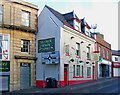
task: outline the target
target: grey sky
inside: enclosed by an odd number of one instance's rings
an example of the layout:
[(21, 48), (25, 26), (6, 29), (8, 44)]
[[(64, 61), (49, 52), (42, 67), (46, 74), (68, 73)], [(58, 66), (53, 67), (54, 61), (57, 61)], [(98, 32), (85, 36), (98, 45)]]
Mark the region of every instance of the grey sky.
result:
[(112, 45), (112, 49), (118, 49), (118, 0), (102, 0), (104, 1), (96, 0), (59, 0), (61, 1), (57, 0), (25, 0), (25, 1), (32, 3), (36, 5), (38, 5), (39, 9), (40, 9), (39, 12), (43, 9), (45, 5), (47, 5), (53, 8), (61, 13), (66, 13), (74, 10), (79, 17), (80, 18), (86, 17), (85, 18), (89, 25), (93, 24), (97, 24), (97, 28), (96, 31), (104, 34), (104, 39)]

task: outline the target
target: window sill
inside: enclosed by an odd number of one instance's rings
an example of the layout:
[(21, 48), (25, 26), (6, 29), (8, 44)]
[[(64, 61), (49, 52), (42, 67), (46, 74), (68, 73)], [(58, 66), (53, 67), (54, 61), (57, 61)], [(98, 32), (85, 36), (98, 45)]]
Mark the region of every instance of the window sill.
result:
[(72, 78), (85, 78), (82, 76), (75, 76)]
[(29, 52), (20, 52), (23, 54), (29, 54)]

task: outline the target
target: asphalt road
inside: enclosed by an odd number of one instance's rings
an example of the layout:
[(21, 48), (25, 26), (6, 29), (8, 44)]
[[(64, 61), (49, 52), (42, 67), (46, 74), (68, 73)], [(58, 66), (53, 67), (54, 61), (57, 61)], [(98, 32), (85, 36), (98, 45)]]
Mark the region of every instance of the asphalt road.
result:
[(101, 95), (105, 94), (120, 95), (120, 78), (101, 78), (103, 79), (99, 79), (96, 81), (91, 82), (87, 83), (72, 85), (73, 86), (68, 86), (60, 88), (35, 88), (35, 87), (27, 89), (16, 91), (14, 91), (10, 93), (5, 93), (1, 95), (37, 95), (35, 94), (40, 95), (46, 95), (44, 94), (51, 95), (51, 94), (58, 95), (60, 92), (60, 95), (65, 95), (69, 94), (73, 95), (76, 94), (80, 95), (83, 94), (94, 95), (103, 94)]

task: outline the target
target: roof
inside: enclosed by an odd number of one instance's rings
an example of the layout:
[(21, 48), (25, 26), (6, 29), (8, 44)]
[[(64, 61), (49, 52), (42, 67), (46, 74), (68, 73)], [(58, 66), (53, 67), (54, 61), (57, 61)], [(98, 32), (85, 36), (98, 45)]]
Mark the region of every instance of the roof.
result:
[[(69, 15), (73, 16), (73, 11), (68, 13), (62, 14), (50, 7), (46, 5), (44, 6), (46, 7), (59, 19), (63, 24), (66, 23), (69, 25), (71, 25), (67, 22), (68, 18), (65, 16), (67, 15), (71, 16)], [(89, 29), (90, 29), (92, 28), (88, 25), (87, 21), (85, 26)], [(80, 19), (76, 16), (75, 14), (76, 19)], [(82, 20), (81, 18), (80, 22)]]
[(120, 56), (120, 50), (112, 50), (112, 55)]
[(67, 22), (62, 14), (50, 7), (46, 5), (44, 6), (47, 7), (59, 20), (63, 23), (67, 23)]
[[(74, 15), (73, 11), (65, 14), (62, 14), (50, 7), (46, 5), (44, 6), (50, 10), (48, 11), (51, 11), (63, 24), (66, 25), (71, 28), (75, 30), (77, 30), (72, 26), (66, 21), (68, 20), (66, 16), (66, 15), (70, 14), (68, 15), (70, 16)], [(91, 28), (87, 23), (86, 21), (86, 26), (84, 27), (87, 27), (88, 29), (92, 29)], [(81, 23), (81, 20), (76, 16), (75, 20), (76, 19), (79, 19)], [(94, 38), (90, 36), (90, 38), (94, 39)], [(81, 31), (80, 33), (82, 33)], [(85, 36), (85, 33), (84, 34)], [(87, 35), (86, 34), (86, 36), (87, 36)]]

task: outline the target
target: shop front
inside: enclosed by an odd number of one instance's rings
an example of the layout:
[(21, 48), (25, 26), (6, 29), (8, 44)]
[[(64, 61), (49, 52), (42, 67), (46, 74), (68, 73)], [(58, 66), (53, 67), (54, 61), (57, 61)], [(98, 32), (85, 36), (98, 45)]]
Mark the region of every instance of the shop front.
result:
[(0, 64), (0, 92), (4, 92), (9, 91), (10, 75), (10, 61), (1, 61)]
[(120, 77), (120, 62), (113, 62), (113, 77)]
[(109, 77), (111, 77), (111, 62), (103, 59), (100, 59), (102, 60), (98, 62), (98, 78)]

